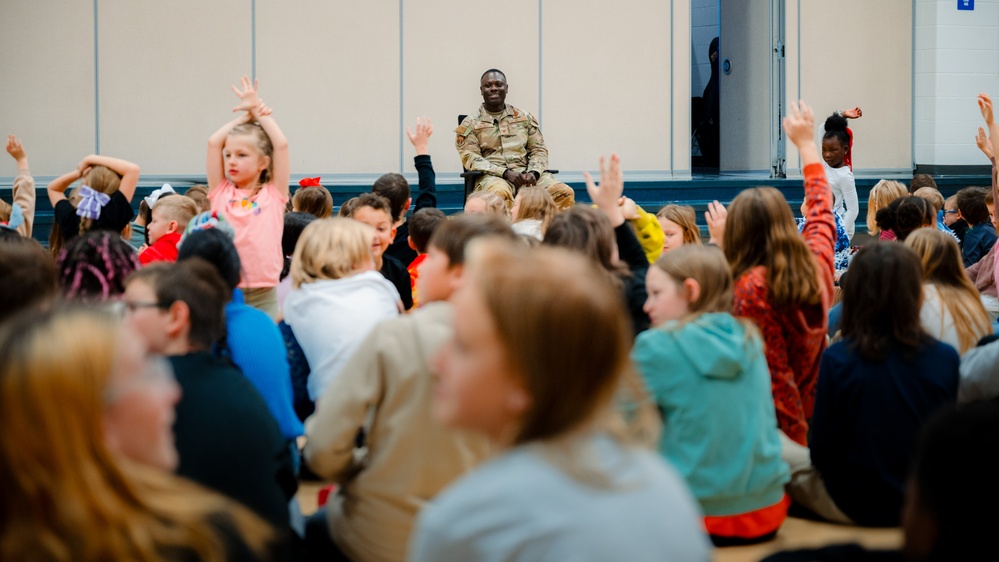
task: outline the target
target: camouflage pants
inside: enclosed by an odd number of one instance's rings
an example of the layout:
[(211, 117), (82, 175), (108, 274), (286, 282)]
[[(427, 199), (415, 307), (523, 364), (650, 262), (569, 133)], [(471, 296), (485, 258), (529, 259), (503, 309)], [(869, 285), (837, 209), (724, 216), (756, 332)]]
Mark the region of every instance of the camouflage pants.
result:
[[(574, 205), (574, 190), (564, 183), (558, 182), (551, 173), (543, 172), (536, 185), (547, 190), (560, 210), (564, 210)], [(487, 174), (478, 179), (475, 186), (475, 191), (489, 191), (503, 198), (509, 208), (513, 207), (515, 188), (508, 182), (501, 178)]]

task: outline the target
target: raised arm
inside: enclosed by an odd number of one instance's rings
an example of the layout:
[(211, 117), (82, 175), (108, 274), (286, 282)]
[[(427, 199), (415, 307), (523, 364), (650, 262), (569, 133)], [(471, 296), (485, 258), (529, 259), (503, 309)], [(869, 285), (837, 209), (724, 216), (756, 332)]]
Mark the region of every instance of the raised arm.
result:
[(416, 151), (414, 162), (418, 175), (418, 193), (414, 202), (414, 212), (424, 208), (433, 208), (437, 206), (436, 185), (436, 178), (428, 148), (429, 139), (433, 132), (433, 126), (429, 117), (417, 118), (415, 134), (407, 127), (406, 132), (409, 139)]
[(207, 150), (206, 167), (207, 179), (210, 192), (215, 190), (225, 179), (223, 152), (226, 138), (230, 131), (236, 126), (248, 122), (251, 118), (249, 112), (246, 112), (221, 127), (209, 137)]
[(835, 220), (831, 209), (832, 196), (814, 137), (814, 116), (811, 109), (802, 102), (789, 104), (789, 114), (784, 118), (783, 125), (788, 137), (798, 149), (805, 178), (805, 201), (807, 208), (807, 220), (802, 233), (809, 247), (818, 260), (821, 270), (819, 274), (830, 301), (833, 289), (834, 264), (833, 260), (836, 237)]
[(140, 174), (141, 170), (138, 165), (122, 159), (99, 155), (90, 155), (82, 160), (79, 165), (79, 169), (82, 177), (87, 169), (96, 166), (103, 166), (110, 169), (123, 177), (120, 182), (118, 190), (130, 203), (135, 192)]
[(34, 180), (30, 173), (27, 157), (20, 140), (13, 135), (8, 135), (6, 150), (15, 161), (17, 166), (17, 175), (13, 184), (13, 202), (21, 208), (24, 222), (16, 228), (17, 232), (26, 237), (31, 237), (36, 204), (36, 197)]
[(62, 200), (66, 200), (65, 192), (72, 183), (78, 180), (82, 177), (82, 169), (75, 169), (52, 180), (47, 187), (47, 193), (51, 204), (54, 208), (58, 202)]
[[(993, 102), (988, 94), (982, 93), (978, 95), (978, 104), (983, 117), (989, 132), (989, 139), (986, 141), (989, 148), (994, 147), (996, 139), (999, 139), (999, 126), (995, 123)], [(985, 152), (989, 157), (992, 164), (992, 190), (994, 201), (999, 195), (999, 178), (997, 178), (997, 163), (994, 152), (990, 150), (990, 152)]]
[(242, 90), (232, 85), (232, 89), (240, 99), (240, 103), (233, 108), (234, 112), (249, 112), (250, 118), (258, 122), (271, 141), (273, 151), (272, 160), (273, 176), (270, 180), (284, 197), (290, 197), (289, 183), (290, 179), (290, 162), (287, 138), (271, 115), (271, 111), (258, 96), (258, 81), (252, 81), (245, 75), (241, 81)]
[(609, 217), (613, 228), (623, 224), (625, 220), (623, 210), (620, 204), (620, 200), (623, 193), (623, 173), (620, 166), (620, 157), (616, 154), (612, 154), (608, 166), (604, 157), (600, 157), (600, 184), (596, 184), (589, 172), (584, 172), (587, 192), (595, 205)]
[(993, 157), (993, 149), (990, 141), (985, 131), (982, 127), (979, 127), (976, 137), (976, 145), (990, 161)]

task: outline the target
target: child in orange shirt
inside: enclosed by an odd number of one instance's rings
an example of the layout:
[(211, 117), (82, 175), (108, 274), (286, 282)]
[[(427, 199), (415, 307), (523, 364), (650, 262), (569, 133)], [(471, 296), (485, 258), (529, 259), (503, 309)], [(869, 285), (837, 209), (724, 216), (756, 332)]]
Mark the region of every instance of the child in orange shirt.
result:
[(427, 245), (431, 236), (438, 226), (446, 220), (445, 214), (437, 208), (424, 208), (415, 212), (409, 223), (409, 232), (408, 241), (410, 248), (417, 252), (417, 256), (407, 267), (411, 282), (414, 309), (420, 305), (417, 287), (417, 280), (419, 276), (418, 267), (426, 257)]

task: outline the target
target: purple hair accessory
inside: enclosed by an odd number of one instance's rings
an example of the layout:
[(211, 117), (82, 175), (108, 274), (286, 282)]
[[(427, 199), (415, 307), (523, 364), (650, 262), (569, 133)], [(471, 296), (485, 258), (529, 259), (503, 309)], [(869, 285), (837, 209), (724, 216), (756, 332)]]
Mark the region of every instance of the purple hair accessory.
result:
[(99, 192), (86, 185), (82, 185), (79, 190), (79, 194), (82, 198), (77, 207), (76, 215), (94, 220), (99, 218), (103, 207), (110, 201), (110, 197), (106, 194)]

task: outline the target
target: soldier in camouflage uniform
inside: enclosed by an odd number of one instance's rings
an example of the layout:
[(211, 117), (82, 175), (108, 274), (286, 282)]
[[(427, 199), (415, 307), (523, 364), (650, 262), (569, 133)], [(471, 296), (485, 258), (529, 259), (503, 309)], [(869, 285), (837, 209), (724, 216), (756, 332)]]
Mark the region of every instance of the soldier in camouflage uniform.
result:
[(557, 181), (548, 171), (548, 152), (537, 121), (532, 115), (505, 103), (508, 87), (505, 76), (500, 70), (490, 69), (483, 74), (480, 80), (480, 90), (484, 101), (477, 115), (468, 115), (456, 130), (456, 146), (464, 167), (469, 170), (485, 172), (476, 182), (475, 191), (486, 190), (502, 196), (508, 207), (512, 207), (516, 190), (524, 186), (536, 185), (546, 189), (561, 210), (574, 205), (574, 192), (568, 185)]

